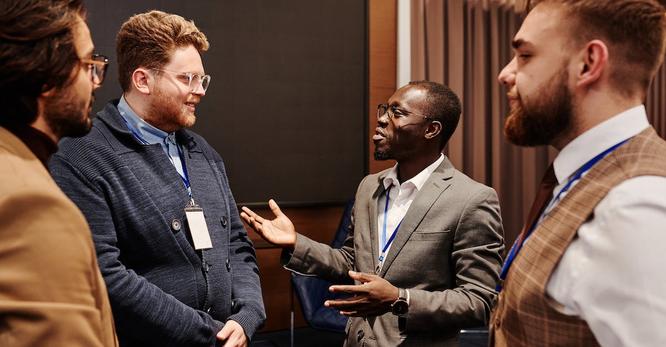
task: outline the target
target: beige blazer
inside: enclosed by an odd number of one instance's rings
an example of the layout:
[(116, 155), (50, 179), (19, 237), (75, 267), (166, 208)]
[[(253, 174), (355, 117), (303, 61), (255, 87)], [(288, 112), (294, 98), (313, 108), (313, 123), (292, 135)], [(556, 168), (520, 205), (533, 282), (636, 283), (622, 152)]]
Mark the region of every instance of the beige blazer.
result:
[[(349, 319), (345, 346), (456, 346), (460, 328), (487, 325), (502, 261), (501, 255), (504, 248), (503, 233), (497, 195), (493, 189), (476, 182), (455, 169), (446, 157), (416, 196), (405, 217), (379, 274), (395, 286), (410, 289), (410, 311), (399, 327), (398, 317), (390, 313), (375, 317)], [(337, 250), (313, 241), (302, 235), (298, 235), (294, 251), (286, 266), (289, 270), (316, 274), (335, 282), (345, 278), (349, 269), (373, 274), (379, 255), (377, 236), (378, 200), (385, 192), (382, 182), (388, 170), (365, 177), (358, 187), (354, 209), (353, 227), (343, 247)]]
[(82, 214), (56, 185), (43, 165), (19, 138), (0, 126), (0, 346), (118, 346), (105, 285), (99, 271), (89, 228)]

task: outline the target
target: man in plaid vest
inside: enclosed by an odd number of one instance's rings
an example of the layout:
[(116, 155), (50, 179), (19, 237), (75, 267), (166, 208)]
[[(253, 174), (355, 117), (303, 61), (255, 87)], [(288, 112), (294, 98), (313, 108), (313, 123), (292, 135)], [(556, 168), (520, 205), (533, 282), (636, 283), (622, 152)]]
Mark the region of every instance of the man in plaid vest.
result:
[(507, 86), (511, 109), (505, 124), (505, 132), (509, 140), (520, 146), (552, 145), (560, 152), (547, 172), (526, 224), (509, 254), (503, 269), (501, 290), (491, 323), (491, 346), (666, 346), (666, 272), (663, 268), (666, 254), (666, 144), (649, 124), (644, 104), (650, 83), (663, 60), (665, 47), (666, 15), (664, 7), (654, 0), (545, 0), (530, 2), (528, 14), (512, 43), (516, 55), (499, 75), (499, 81)]

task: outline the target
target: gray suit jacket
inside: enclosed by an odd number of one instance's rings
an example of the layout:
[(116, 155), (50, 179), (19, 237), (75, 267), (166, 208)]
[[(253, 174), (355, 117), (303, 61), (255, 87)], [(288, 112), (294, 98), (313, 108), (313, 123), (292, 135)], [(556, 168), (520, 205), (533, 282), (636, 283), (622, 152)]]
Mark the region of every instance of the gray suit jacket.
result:
[[(495, 287), (498, 280), (504, 246), (503, 235), (498, 198), (493, 189), (474, 181), (455, 169), (446, 157), (444, 162), (436, 169), (417, 195), (405, 216), (379, 275), (395, 286), (410, 289), (409, 312), (399, 326), (399, 318), (390, 313), (375, 317), (353, 318), (348, 321), (346, 346), (457, 346), (458, 333), (461, 328), (486, 325), (496, 293)], [(377, 236), (378, 199), (386, 192), (381, 182), (389, 170), (365, 177), (358, 187), (352, 229), (342, 249), (334, 249), (298, 234), (293, 255), (285, 260), (287, 269), (304, 273), (311, 273), (335, 282), (347, 278), (347, 270), (374, 273), (379, 254)]]

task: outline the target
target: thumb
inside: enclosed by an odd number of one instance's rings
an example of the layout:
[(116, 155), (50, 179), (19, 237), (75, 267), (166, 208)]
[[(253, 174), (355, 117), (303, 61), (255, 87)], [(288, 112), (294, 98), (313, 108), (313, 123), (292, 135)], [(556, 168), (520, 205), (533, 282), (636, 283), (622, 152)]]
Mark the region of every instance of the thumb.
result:
[(272, 199), (270, 199), (269, 202), (269, 206), (273, 213), (276, 217), (280, 217), (284, 215), (283, 214), (277, 203)]

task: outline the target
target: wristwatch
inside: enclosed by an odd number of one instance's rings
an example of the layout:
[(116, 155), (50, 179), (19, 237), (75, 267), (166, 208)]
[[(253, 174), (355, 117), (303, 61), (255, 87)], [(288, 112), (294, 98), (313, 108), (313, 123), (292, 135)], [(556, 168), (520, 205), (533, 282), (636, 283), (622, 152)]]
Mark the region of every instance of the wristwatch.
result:
[(399, 316), (404, 316), (408, 313), (409, 307), (408, 298), (409, 300), (409, 293), (406, 289), (399, 288), (399, 296), (397, 300), (391, 305), (391, 311), (394, 315)]

